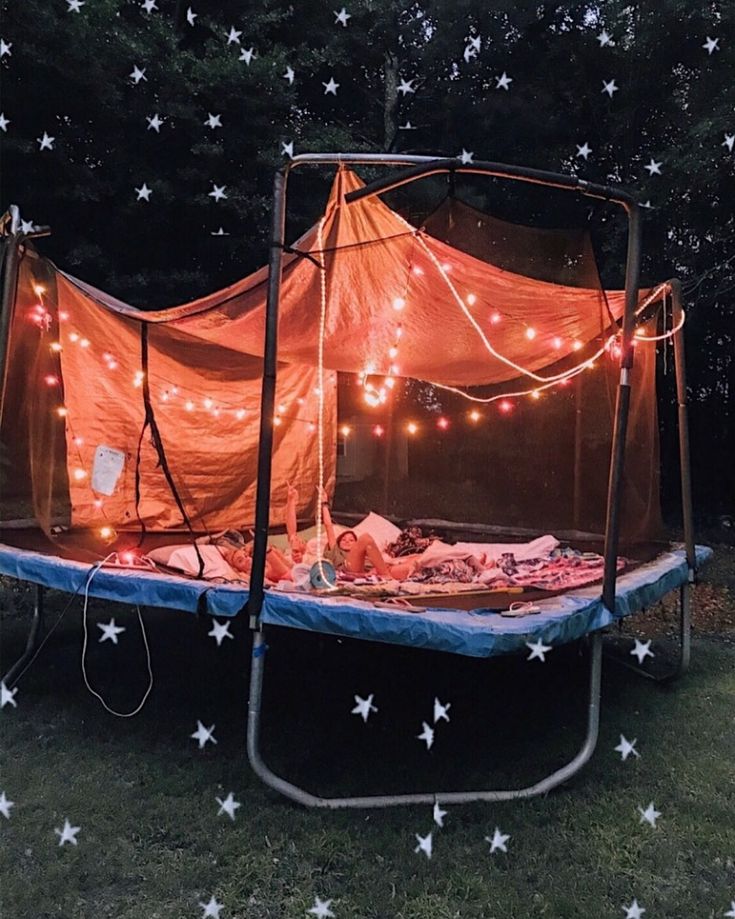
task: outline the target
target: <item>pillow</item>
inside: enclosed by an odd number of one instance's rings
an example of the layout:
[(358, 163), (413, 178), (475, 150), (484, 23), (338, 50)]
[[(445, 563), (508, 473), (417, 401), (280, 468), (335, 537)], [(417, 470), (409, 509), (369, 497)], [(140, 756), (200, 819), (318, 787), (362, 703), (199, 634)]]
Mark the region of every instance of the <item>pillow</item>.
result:
[[(181, 571), (186, 574), (196, 577), (199, 572), (199, 563), (195, 547), (189, 544), (160, 547), (146, 553), (147, 557), (156, 563)], [(203, 578), (208, 579), (221, 578), (229, 580), (240, 580), (247, 579), (245, 575), (236, 571), (224, 559), (217, 546), (205, 544), (198, 547), (204, 565)]]
[(387, 544), (395, 541), (402, 532), (400, 528), (385, 518), (373, 512), (369, 512), (371, 513), (351, 529), (359, 536), (366, 533), (372, 536), (380, 550), (384, 551)]

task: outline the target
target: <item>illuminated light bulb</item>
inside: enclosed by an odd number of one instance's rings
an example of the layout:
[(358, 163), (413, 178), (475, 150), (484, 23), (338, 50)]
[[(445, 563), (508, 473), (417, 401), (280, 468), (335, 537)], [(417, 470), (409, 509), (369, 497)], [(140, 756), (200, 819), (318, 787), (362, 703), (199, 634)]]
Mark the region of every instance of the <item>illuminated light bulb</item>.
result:
[(469, 411), (469, 418), (472, 422), (476, 423), (480, 420), (481, 416), (480, 412), (476, 410)]
[(531, 393), (531, 397), (536, 400), (540, 399), (541, 395), (540, 391), (538, 390), (533, 390)]
[(216, 418), (220, 417), (221, 411), (219, 408), (215, 407), (213, 410), (213, 416)]
[(62, 346), (60, 342), (53, 342), (50, 346), (50, 350), (53, 352), (58, 353), (62, 351)]
[(379, 401), (382, 405), (386, 402), (387, 398), (387, 394), (385, 389), (381, 388), (379, 391)]
[(135, 556), (133, 552), (127, 551), (122, 554), (122, 560), (124, 564), (131, 565), (135, 562)]
[(103, 502), (101, 499), (98, 498), (93, 501), (95, 508), (100, 509), (103, 507)]
[(392, 377), (386, 377), (385, 381), (385, 385), (390, 389), (393, 389), (395, 385), (395, 379)]
[(79, 343), (82, 348), (87, 348), (90, 346), (90, 342), (87, 338), (84, 338), (80, 339)]
[(442, 269), (446, 272), (450, 272), (451, 270), (451, 265), (448, 263), (443, 263), (442, 265)]
[(161, 395), (161, 400), (164, 402), (168, 401), (169, 397), (169, 395), (167, 391), (163, 391)]
[(467, 297), (467, 302), (470, 306), (474, 305), (477, 299), (476, 295), (473, 294), (473, 293), (469, 293)]
[(574, 351), (578, 351), (582, 349), (583, 345), (580, 341), (576, 340), (575, 339), (572, 346)]
[(424, 272), (422, 268), (418, 266), (414, 266), (412, 270), (413, 274), (417, 276), (421, 276), (425, 273)]
[(397, 357), (398, 353), (398, 349), (396, 346), (392, 346), (389, 350), (388, 354), (391, 359)]
[(308, 430), (313, 433), (316, 429), (316, 424), (312, 422), (308, 422)]
[(282, 414), (286, 411), (286, 406), (282, 403), (278, 405), (277, 410), (277, 411)]
[(139, 388), (141, 387), (143, 383), (144, 375), (141, 371), (137, 371), (133, 383), (134, 387)]
[(501, 322), (501, 315), (496, 312), (491, 315), (490, 320), (491, 324), (497, 324)]
[(385, 433), (385, 429), (380, 424), (373, 426), (372, 432), (374, 436), (378, 437), (382, 437)]
[(73, 439), (73, 443), (77, 446), (82, 446), (84, 442), (83, 438), (79, 436), (75, 436)]
[(60, 311), (58, 315), (59, 319), (62, 321), (66, 321), (69, 319), (69, 315), (68, 311)]
[(69, 332), (69, 337), (70, 341), (75, 342), (79, 341), (79, 334), (75, 332), (71, 332), (70, 334)]
[(115, 539), (116, 533), (113, 527), (109, 526), (104, 526), (99, 529), (99, 534), (102, 539), (107, 541), (111, 541)]
[(559, 385), (564, 386), (568, 386), (571, 382), (571, 378), (567, 377), (560, 380)]
[(282, 420), (280, 416), (276, 415), (274, 418), (274, 426), (278, 426), (282, 424)]
[(236, 412), (236, 419), (241, 420), (245, 417), (246, 413), (244, 409), (238, 409)]
[(83, 481), (87, 477), (87, 473), (84, 469), (80, 468), (76, 468), (73, 473), (75, 481)]
[(41, 315), (43, 315), (46, 311), (44, 306), (40, 303), (37, 303), (34, 308), (37, 313)]
[(555, 337), (552, 343), (554, 348), (557, 350), (561, 349), (563, 344), (562, 339), (558, 337)]
[(404, 309), (406, 305), (405, 299), (401, 297), (395, 297), (392, 304), (395, 311), (399, 311)]
[(107, 352), (103, 352), (102, 357), (104, 361), (108, 362), (113, 360), (113, 356), (111, 353)]
[(44, 377), (44, 381), (47, 386), (53, 386), (58, 385), (59, 381), (58, 377), (54, 375), (49, 374)]
[(108, 364), (108, 368), (109, 370), (113, 370), (117, 368), (118, 366), (117, 362), (113, 360), (111, 360)]
[(450, 424), (448, 418), (441, 416), (437, 421), (437, 427), (442, 430), (447, 430)]
[(68, 412), (67, 408), (62, 406), (63, 407), (58, 407), (56, 410), (57, 414), (60, 418), (64, 418), (68, 416)]
[(644, 330), (641, 328), (636, 328), (634, 332), (635, 337), (640, 337), (644, 335)]
[(536, 336), (536, 332), (534, 328), (530, 327), (528, 327), (525, 332), (526, 337), (530, 340), (534, 340)]
[(320, 388), (316, 387), (313, 389), (314, 395), (319, 396), (321, 395), (321, 391)]
[(399, 367), (395, 364), (391, 364), (389, 370), (389, 372), (391, 376), (395, 376), (399, 374)]
[(380, 403), (380, 397), (374, 393), (370, 392), (366, 392), (364, 395), (364, 400), (369, 406), (373, 407), (377, 407)]
[(178, 387), (174, 385), (174, 386), (171, 387), (171, 391), (173, 395), (178, 395), (179, 389), (178, 391)]
[(587, 366), (587, 369), (594, 369), (596, 365), (594, 361), (590, 361), (586, 366)]
[(509, 413), (513, 410), (513, 405), (511, 401), (507, 400), (502, 400), (499, 404), (499, 410), (505, 414)]
[(209, 398), (205, 398), (203, 401), (203, 405), (205, 409), (210, 410), (213, 406), (213, 401)]
[(188, 412), (192, 412), (194, 409), (194, 404), (191, 400), (187, 400), (185, 404), (185, 410)]
[(340, 433), (345, 437), (349, 436), (351, 432), (351, 429), (349, 425), (342, 425), (340, 428)]
[(37, 284), (33, 286), (34, 293), (38, 296), (42, 296), (45, 291), (46, 290), (44, 286)]
[(298, 397), (297, 400), (296, 399), (298, 405), (303, 405), (305, 401), (303, 397)]
[(413, 422), (407, 422), (406, 429), (409, 434), (412, 435), (416, 434), (418, 430), (418, 426)]
[(395, 336), (396, 336), (396, 340), (398, 340), (402, 337), (403, 331), (402, 326), (398, 325), (396, 329)]

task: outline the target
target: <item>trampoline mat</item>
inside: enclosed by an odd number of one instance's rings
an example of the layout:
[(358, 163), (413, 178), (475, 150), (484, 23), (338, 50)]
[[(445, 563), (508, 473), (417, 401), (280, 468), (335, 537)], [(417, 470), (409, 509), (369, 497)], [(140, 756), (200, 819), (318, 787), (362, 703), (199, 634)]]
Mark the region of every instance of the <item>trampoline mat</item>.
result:
[[(688, 569), (684, 548), (671, 547), (618, 576), (615, 610), (611, 612), (602, 603), (599, 584), (554, 595), (526, 592), (521, 595), (467, 595), (413, 598), (415, 604), (426, 608), (421, 612), (380, 608), (370, 601), (344, 597), (318, 597), (267, 590), (261, 619), (267, 624), (372, 641), (385, 642), (480, 657), (523, 651), (527, 642), (540, 640), (551, 646), (571, 641), (651, 605), (688, 580)], [(99, 551), (83, 550), (94, 556), (85, 560), (61, 556), (62, 549), (47, 541), (56, 554), (40, 551), (36, 540), (36, 548), (19, 548), (24, 536), (14, 529), (11, 536), (16, 546), (0, 544), (0, 574), (71, 593), (87, 592), (96, 598), (230, 617), (241, 611), (249, 596), (243, 585), (199, 580), (168, 573), (101, 567), (88, 582), (93, 564), (99, 560)], [(505, 618), (497, 612), (499, 604), (520, 599), (533, 601), (540, 611), (521, 618)], [(708, 547), (696, 547), (697, 566), (704, 564), (712, 554)]]

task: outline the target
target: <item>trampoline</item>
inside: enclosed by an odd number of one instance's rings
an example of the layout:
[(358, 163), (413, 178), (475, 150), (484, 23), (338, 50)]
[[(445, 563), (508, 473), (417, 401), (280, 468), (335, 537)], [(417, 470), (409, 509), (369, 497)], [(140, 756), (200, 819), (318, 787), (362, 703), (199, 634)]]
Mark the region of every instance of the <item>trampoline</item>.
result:
[[(680, 284), (675, 278), (647, 291), (640, 291), (640, 208), (627, 192), (556, 174), (493, 163), (463, 164), (442, 158), (371, 154), (307, 154), (296, 157), (275, 174), (270, 266), (223, 291), (171, 310), (143, 313), (57, 270), (38, 256), (20, 232), (16, 210), (3, 223), (6, 241), (1, 336), (4, 431), (22, 430), (29, 493), (36, 517), (25, 527), (0, 527), (0, 574), (36, 585), (36, 603), (25, 654), (5, 676), (10, 685), (34, 653), (43, 629), (43, 591), (49, 589), (128, 603), (223, 617), (246, 615), (252, 634), (247, 750), (253, 770), (269, 787), (306, 806), (339, 808), (518, 799), (547, 792), (579, 771), (595, 750), (599, 721), (603, 630), (679, 590), (680, 656), (671, 680), (689, 666), (691, 587), (711, 551), (693, 542)], [(522, 394), (537, 398), (546, 387), (576, 379), (574, 403), (560, 409), (572, 414), (574, 435), (558, 448), (572, 456), (574, 469), (567, 485), (539, 483), (538, 508), (546, 501), (561, 533), (591, 519), (602, 555), (601, 583), (535, 595), (533, 612), (515, 619), (502, 615), (514, 597), (489, 590), (435, 597), (429, 588), (406, 609), (343, 592), (302, 592), (266, 587), (266, 556), (289, 476), (322, 486), (337, 475), (337, 374), (355, 373), (369, 406), (386, 400), (374, 377), (429, 379), (441, 389), (465, 397), (460, 387), (495, 386), (486, 404), (522, 371), (538, 382)], [(589, 648), (589, 693), (586, 736), (579, 751), (566, 765), (527, 788), (323, 798), (274, 774), (262, 759), (259, 744), (267, 630), (284, 628), (483, 658), (527, 652), (529, 644), (560, 645), (582, 639)], [(481, 245), (471, 254), (428, 239), (376, 200), (377, 196), (435, 174), (474, 174), (551, 187), (624, 207), (629, 227), (624, 291), (592, 291), (588, 282), (576, 288), (557, 277), (552, 288), (529, 261), (527, 278), (517, 264), (485, 265)], [(476, 283), (533, 306), (552, 291), (569, 330), (567, 356), (545, 354), (528, 322), (503, 340), (510, 350), (501, 355), (480, 329), (480, 337), (495, 362), (492, 368), (466, 336), (427, 367), (426, 328), (408, 323), (406, 336), (417, 335), (417, 345), (401, 358), (407, 366), (364, 367), (378, 313), (329, 314), (330, 305), (351, 296), (359, 257), (366, 271), (365, 302), (388, 298), (382, 279), (406, 273), (406, 255), (418, 242), (456, 301), (458, 284), (439, 257), (456, 256), (456, 277), (466, 270)], [(110, 550), (131, 541), (139, 546), (185, 539), (231, 524), (233, 519), (253, 523), (252, 569), (247, 583), (219, 583), (199, 577), (109, 565)], [(638, 343), (655, 340), (659, 314), (675, 351), (684, 542), (673, 546), (660, 540), (655, 409), (655, 354), (634, 359), (634, 329), (643, 330)], [(285, 240), (286, 180), (291, 170), (308, 165), (337, 166), (337, 178), (323, 218), (292, 247)], [(347, 166), (399, 166), (400, 172), (366, 185), (352, 178)], [(89, 396), (92, 334), (100, 339), (97, 356), (110, 372)], [(581, 406), (593, 415), (610, 390), (610, 410), (591, 437), (583, 431)], [(60, 495), (70, 512), (70, 527), (53, 525)], [(134, 392), (125, 398), (113, 372), (122, 364)], [(448, 239), (458, 210), (445, 225), (435, 214), (436, 232)], [(32, 386), (25, 368), (29, 363), (48, 386)], [(302, 407), (314, 402), (313, 416), (297, 408), (291, 417), (280, 402)], [(605, 468), (596, 469), (592, 458), (602, 449), (608, 452)], [(315, 499), (310, 492), (298, 510), (315, 513)], [(395, 296), (385, 309), (404, 310), (405, 298)], [(592, 471), (585, 481), (575, 471), (584, 461)], [(527, 371), (518, 357), (529, 349), (533, 359)], [(578, 376), (605, 360), (603, 372)], [(180, 415), (168, 414), (175, 397), (180, 401)], [(55, 299), (44, 300), (44, 285), (53, 286)], [(430, 314), (430, 286), (420, 288)], [(362, 330), (345, 339), (351, 320)], [(304, 297), (315, 305), (314, 317), (303, 307)], [(574, 364), (577, 342), (584, 362)], [(630, 394), (636, 382), (643, 402)], [(214, 430), (225, 416), (224, 434)], [(227, 399), (234, 386), (239, 400)]]

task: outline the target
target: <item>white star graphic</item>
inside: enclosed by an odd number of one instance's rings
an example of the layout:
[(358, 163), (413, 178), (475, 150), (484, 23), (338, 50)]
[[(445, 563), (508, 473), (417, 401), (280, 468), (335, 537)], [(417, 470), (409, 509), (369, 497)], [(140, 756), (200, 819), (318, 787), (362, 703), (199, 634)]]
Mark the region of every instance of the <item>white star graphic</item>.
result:
[(142, 80), (147, 82), (147, 77), (145, 76), (145, 72), (146, 68), (140, 68), (135, 64), (133, 70), (129, 76), (136, 86)]
[(451, 702), (444, 705), (435, 697), (434, 701), (433, 716), (435, 725), (440, 719), (450, 722), (448, 711), (451, 707)]
[(214, 729), (215, 725), (213, 725), (207, 729), (199, 719), (197, 722), (197, 731), (190, 735), (191, 738), (198, 740), (199, 745), (199, 749), (204, 748), (207, 742), (210, 741), (215, 745), (217, 742), (212, 733)]
[(470, 37), (469, 41), (464, 50), (463, 56), (466, 63), (469, 63), (470, 60), (478, 55), (481, 47), (481, 36)]
[(408, 81), (402, 78), (397, 88), (397, 92), (401, 93), (404, 97), (409, 93), (415, 93), (416, 91), (413, 86), (414, 80), (412, 79)]
[(208, 117), (203, 124), (211, 129), (222, 127), (221, 117), (222, 118), (221, 114), (216, 114), (208, 113)]
[(39, 143), (39, 148), (41, 152), (45, 149), (52, 150), (55, 138), (50, 136), (44, 131), (42, 138), (37, 138), (37, 142)]
[(399, 125), (399, 130), (414, 130), (416, 129), (412, 124), (410, 120), (407, 120), (404, 125)]
[(3, 132), (7, 132), (7, 127), (10, 123), (10, 120), (6, 118), (3, 111), (3, 113), (0, 113), (0, 128)]
[(642, 664), (645, 658), (649, 656), (653, 658), (656, 655), (650, 650), (651, 640), (646, 641), (645, 643), (636, 638), (634, 647), (630, 652), (631, 656), (637, 656), (639, 664)]
[(486, 836), (485, 841), (491, 844), (490, 854), (494, 853), (498, 849), (507, 853), (507, 848), (506, 843), (511, 838), (510, 835), (502, 834), (498, 827), (496, 827), (492, 838)]
[(119, 627), (115, 625), (115, 620), (113, 617), (108, 624), (97, 623), (97, 627), (101, 629), (103, 633), (98, 642), (102, 642), (109, 639), (116, 645), (118, 644), (118, 635), (126, 630), (125, 627)]
[(713, 39), (707, 36), (705, 44), (702, 45), (702, 48), (708, 51), (708, 54), (711, 55), (715, 50), (719, 51), (719, 38)]
[(597, 37), (598, 42), (600, 43), (600, 47), (603, 47), (607, 45), (613, 45), (614, 43), (611, 38), (610, 34), (604, 29)]
[(352, 714), (360, 715), (365, 723), (366, 723), (371, 712), (376, 712), (379, 710), (372, 704), (373, 702), (374, 694), (370, 694), (367, 698), (364, 699), (357, 695), (354, 695), (354, 699), (356, 703), (355, 707), (351, 711)]
[(21, 233), (25, 234), (29, 234), (35, 231), (36, 227), (32, 221), (26, 221), (21, 218)]
[(81, 7), (85, 4), (84, 0), (66, 0), (68, 7), (67, 12), (81, 13)]
[(415, 854), (422, 851), (426, 854), (427, 858), (431, 859), (432, 853), (432, 833), (430, 832), (426, 837), (422, 837), (418, 834), (414, 834), (418, 844), (414, 849)]
[[(224, 231), (223, 227), (220, 226), (217, 231), (211, 231), (209, 235), (216, 236), (229, 236), (230, 233)], [(228, 637), (232, 638), (234, 636), (228, 635)], [(210, 631), (209, 635), (213, 634)]]
[(213, 182), (213, 190), (208, 193), (208, 196), (213, 197), (216, 202), (227, 198), (225, 191), (226, 186), (218, 186)]
[(292, 67), (287, 66), (286, 71), (283, 75), (283, 78), (287, 80), (291, 86), (293, 85), (295, 77), (295, 73)]
[(160, 133), (160, 128), (163, 122), (158, 114), (154, 114), (152, 117), (146, 116), (146, 119), (148, 123), (148, 130), (154, 129), (156, 133)]
[(507, 91), (513, 79), (509, 77), (505, 71), (500, 77), (496, 77), (496, 89), (503, 89)]
[(463, 148), (459, 158), (462, 164), (470, 164), (473, 162), (474, 152), (467, 151)]
[(215, 620), (213, 622), (212, 629), (207, 633), (209, 637), (214, 637), (219, 648), (221, 645), (224, 638), (234, 639), (234, 636), (229, 632), (230, 624), (229, 620), (222, 623), (220, 623)]
[[(724, 134), (725, 139), (721, 145), (727, 147), (729, 152), (732, 152), (735, 145), (735, 134), (729, 135), (726, 133)], [(2, 117), (0, 115), (0, 120)]]
[(640, 206), (647, 209), (653, 209), (653, 205), (651, 203), (649, 198), (646, 202), (641, 202)]
[(241, 807), (241, 803), (236, 801), (232, 792), (230, 792), (224, 801), (218, 797), (214, 798), (220, 806), (218, 812), (218, 816), (223, 813), (227, 813), (231, 820), (235, 821), (235, 812), (237, 808)]
[(637, 758), (641, 756), (635, 748), (635, 744), (637, 743), (637, 739), (629, 742), (621, 733), (620, 738), (620, 744), (614, 748), (616, 752), (620, 752), (622, 761), (627, 760), (628, 756), (632, 754)]
[(735, 900), (732, 900), (730, 910), (723, 915), (728, 919), (735, 919)]
[(145, 182), (144, 182), (142, 186), (138, 188), (134, 188), (137, 194), (137, 201), (144, 200), (148, 202), (152, 193), (152, 189), (149, 188)]
[(158, 9), (156, 2), (156, 0), (145, 0), (141, 5), (145, 12), (150, 15), (153, 11)]
[(604, 93), (607, 92), (610, 98), (612, 98), (614, 93), (618, 91), (619, 87), (618, 88), (614, 79), (610, 81), (603, 80), (603, 89), (600, 91)]
[(282, 141), (281, 145), (282, 149), (282, 154), (289, 157), (289, 158), (293, 158), (294, 146), (293, 142), (283, 143)]
[(656, 821), (662, 814), (655, 809), (653, 802), (651, 802), (648, 806), (645, 811), (639, 806), (638, 809), (641, 815), (640, 819), (640, 823), (647, 822), (654, 828), (656, 827)]
[(0, 59), (5, 56), (12, 56), (11, 49), (13, 44), (11, 41), (10, 43), (6, 42), (2, 39), (0, 39)]
[(441, 809), (438, 800), (434, 802), (433, 811), (433, 819), (436, 824), (442, 829), (444, 825), (444, 818), (448, 812)]
[(577, 145), (577, 150), (576, 157), (583, 157), (587, 161), (589, 154), (593, 151), (585, 140), (583, 146)]
[(351, 14), (347, 13), (346, 9), (344, 7), (338, 12), (333, 10), (335, 17), (335, 25), (340, 24), (346, 28), (348, 19), (351, 18)]
[(57, 828), (53, 831), (60, 837), (59, 846), (63, 846), (67, 842), (69, 842), (76, 846), (78, 842), (75, 835), (80, 831), (80, 827), (73, 827), (65, 817), (64, 825), (62, 831)]
[(546, 652), (551, 650), (552, 646), (547, 646), (543, 644), (542, 640), (539, 639), (536, 643), (526, 642), (527, 647), (531, 650), (531, 654), (527, 658), (528, 661), (532, 660), (536, 658), (545, 663), (545, 656)]
[(625, 919), (641, 919), (642, 915), (646, 912), (646, 909), (638, 905), (637, 899), (634, 899), (632, 903), (629, 907), (623, 906), (622, 909), (626, 911)]
[(661, 175), (661, 171), (660, 166), (662, 165), (662, 161), (656, 161), (651, 157), (650, 163), (644, 167), (649, 173), (649, 176), (653, 176), (655, 174)]
[(330, 908), (331, 906), (332, 900), (322, 900), (317, 896), (315, 896), (314, 906), (307, 911), (307, 913), (313, 915), (319, 919), (332, 919), (335, 915)]
[(249, 67), (251, 63), (255, 56), (254, 48), (252, 47), (248, 49), (242, 49), (240, 53), (239, 60), (245, 62)]
[(434, 731), (426, 722), (422, 722), (422, 726), (423, 730), (421, 734), (417, 735), (417, 739), (425, 741), (427, 748), (427, 750), (431, 748), (434, 738)]
[(11, 690), (8, 689), (4, 681), (0, 682), (0, 709), (4, 708), (9, 702), (13, 707), (17, 707), (17, 703), (14, 698), (18, 691), (17, 687)]
[(240, 44), (240, 36), (242, 35), (242, 31), (238, 31), (232, 26), (227, 37), (227, 43), (228, 45), (233, 43)]
[(10, 809), (14, 806), (14, 802), (8, 800), (4, 791), (0, 795), (0, 812), (6, 819), (10, 819)]
[(188, 7), (186, 16), (188, 24), (191, 26), (195, 26), (195, 20), (198, 15), (191, 7)]
[(331, 77), (328, 83), (321, 82), (325, 89), (324, 95), (331, 93), (336, 96), (337, 94), (337, 90), (340, 84), (336, 83), (333, 77)]
[(206, 904), (200, 901), (198, 905), (204, 910), (201, 919), (220, 919), (220, 911), (224, 908), (224, 904), (218, 902), (214, 896), (211, 896), (209, 902)]

